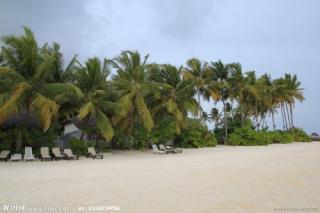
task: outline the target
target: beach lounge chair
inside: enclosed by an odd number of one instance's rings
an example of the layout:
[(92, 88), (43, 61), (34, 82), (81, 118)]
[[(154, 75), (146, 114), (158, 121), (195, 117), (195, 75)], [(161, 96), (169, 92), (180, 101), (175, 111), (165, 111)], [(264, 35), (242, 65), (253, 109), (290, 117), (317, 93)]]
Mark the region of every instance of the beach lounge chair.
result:
[(5, 161), (9, 160), (10, 156), (10, 151), (8, 150), (2, 150), (0, 154), (0, 160), (4, 160)]
[(79, 160), (79, 156), (73, 154), (72, 150), (70, 149), (64, 149), (63, 154), (64, 154), (66, 159), (68, 160), (73, 159), (75, 159)]
[(182, 153), (182, 149), (169, 146), (165, 146), (166, 149), (174, 151), (176, 153)]
[(66, 157), (62, 154), (61, 153), (60, 149), (61, 148), (56, 147), (52, 148), (53, 159), (54, 158), (56, 160), (60, 159), (64, 159)]
[(24, 161), (31, 161), (35, 160), (34, 155), (32, 152), (32, 147), (25, 147), (25, 151), (24, 158), (23, 156)]
[(40, 157), (41, 161), (46, 160), (52, 160), (52, 158), (50, 154), (49, 153), (49, 148), (47, 147), (41, 147), (40, 150)]
[(172, 149), (167, 149), (163, 144), (159, 144), (159, 148), (161, 151), (165, 151), (167, 153), (177, 153)]
[(156, 144), (152, 144), (153, 154), (165, 154), (168, 152), (161, 150), (159, 150), (158, 146)]
[(11, 159), (9, 160), (14, 161), (21, 161), (22, 159), (22, 154), (16, 153), (11, 155)]
[(94, 159), (98, 157), (101, 159), (103, 159), (103, 154), (97, 153), (94, 148), (95, 147), (88, 147), (88, 150), (87, 157), (92, 157), (92, 159)]

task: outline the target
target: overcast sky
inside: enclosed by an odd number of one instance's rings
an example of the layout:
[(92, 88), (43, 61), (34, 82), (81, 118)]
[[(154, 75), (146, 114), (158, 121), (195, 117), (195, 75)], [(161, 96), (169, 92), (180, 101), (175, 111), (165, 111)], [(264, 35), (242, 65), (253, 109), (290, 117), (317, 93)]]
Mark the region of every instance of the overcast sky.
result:
[[(40, 43), (57, 41), (61, 46), (66, 59), (70, 59), (74, 54), (78, 54), (81, 61), (93, 56), (113, 58), (123, 49), (139, 50), (142, 54), (150, 53), (150, 62), (167, 63), (178, 65), (184, 64), (190, 57), (197, 57), (203, 60), (213, 61), (219, 59), (227, 63), (232, 62), (240, 62), (245, 70), (255, 70), (258, 74), (269, 73), (275, 78), (288, 73), (297, 74), (305, 90), (306, 101), (296, 105), (295, 114), (295, 120), (296, 126), (303, 127), (309, 132), (320, 132), (320, 88), (319, 84), (320, 66), (320, 0), (314, 0), (198, 0), (67, 0), (0, 0), (0, 36), (11, 34), (21, 34), (23, 25), (30, 26)], [(204, 108), (208, 110), (213, 107), (213, 103), (206, 103)], [(277, 127), (281, 126), (279, 121)]]

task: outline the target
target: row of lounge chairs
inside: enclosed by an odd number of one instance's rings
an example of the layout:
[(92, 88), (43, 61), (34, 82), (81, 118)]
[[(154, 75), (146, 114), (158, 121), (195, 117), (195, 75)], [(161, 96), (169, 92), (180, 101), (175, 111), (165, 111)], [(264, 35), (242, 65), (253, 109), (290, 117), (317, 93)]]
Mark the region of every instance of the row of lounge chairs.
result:
[(176, 153), (182, 153), (182, 149), (176, 148), (170, 146), (166, 146), (163, 144), (159, 144), (159, 148), (156, 144), (152, 144), (153, 155), (154, 154), (161, 154)]
[[(73, 153), (71, 149), (64, 149), (61, 153), (60, 148), (56, 147), (52, 148), (52, 154), (50, 154), (49, 149), (48, 147), (41, 147), (40, 150), (40, 157), (41, 161), (48, 160), (55, 160), (64, 159), (68, 160), (73, 159), (79, 160), (79, 156), (74, 154)], [(32, 148), (30, 147), (25, 147), (25, 152), (23, 156), (21, 155), (23, 154), (18, 153), (12, 154), (10, 157), (10, 151), (8, 150), (4, 150), (0, 152), (0, 160), (2, 160), (9, 161), (7, 160), (16, 161), (21, 161), (22, 159), (25, 161), (31, 161), (35, 160), (34, 154), (32, 152)], [(103, 154), (97, 153), (93, 147), (88, 147), (88, 151), (86, 157), (90, 157), (93, 159), (98, 158), (103, 159)]]

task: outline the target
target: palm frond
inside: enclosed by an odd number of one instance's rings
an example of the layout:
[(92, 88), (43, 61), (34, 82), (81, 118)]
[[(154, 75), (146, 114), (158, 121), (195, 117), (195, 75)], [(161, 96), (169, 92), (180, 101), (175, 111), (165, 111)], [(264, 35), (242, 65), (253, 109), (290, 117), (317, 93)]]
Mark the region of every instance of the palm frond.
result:
[(106, 140), (110, 141), (114, 135), (114, 131), (111, 123), (108, 118), (102, 111), (98, 110), (96, 112), (97, 126), (100, 131), (100, 132)]
[(14, 90), (9, 96), (9, 97), (6, 101), (2, 100), (4, 102), (3, 103), (0, 108), (0, 124), (4, 122), (12, 115), (18, 112), (19, 111), (22, 104), (24, 98), (26, 98), (27, 94), (31, 89), (31, 86), (25, 82), (22, 82), (17, 85)]
[(79, 113), (77, 117), (78, 117), (78, 119), (82, 120), (86, 118), (92, 114), (95, 114), (96, 110), (96, 108), (92, 102), (89, 102), (87, 103), (80, 108)]
[(57, 114), (60, 106), (53, 101), (49, 99), (38, 93), (37, 94), (33, 100), (32, 101), (30, 106), (31, 110), (35, 112), (36, 113), (42, 127), (44, 131), (47, 131), (50, 126), (53, 119)]

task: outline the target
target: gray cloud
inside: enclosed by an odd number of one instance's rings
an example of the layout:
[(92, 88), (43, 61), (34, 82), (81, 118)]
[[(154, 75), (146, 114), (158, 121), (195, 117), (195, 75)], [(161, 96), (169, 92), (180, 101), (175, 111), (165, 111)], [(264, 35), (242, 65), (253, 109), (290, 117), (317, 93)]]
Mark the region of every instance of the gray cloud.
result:
[[(318, 11), (320, 4), (318, 0), (303, 1), (299, 0), (264, 0), (260, 1), (252, 0), (235, 1), (231, 0), (109, 0), (30, 0), (26, 1), (16, 0), (0, 0), (0, 36), (11, 34), (21, 34), (23, 25), (30, 26), (41, 43), (55, 41), (61, 44), (62, 51), (68, 60), (76, 53), (82, 61), (89, 57), (95, 56), (112, 58), (124, 49), (137, 49), (143, 54), (151, 53), (150, 61), (162, 63), (184, 64), (187, 59), (194, 56), (206, 60), (214, 60), (221, 59), (226, 62), (242, 62), (244, 70), (255, 70), (260, 74), (267, 72), (277, 78), (287, 72), (297, 73), (305, 88), (306, 102), (297, 105), (295, 119), (298, 125), (306, 128), (309, 132), (320, 131), (320, 125), (318, 121), (320, 99), (318, 95), (318, 67), (320, 67), (320, 56), (318, 52), (320, 48), (320, 15)], [(208, 110), (212, 107), (212, 103), (206, 103), (204, 108)]]

